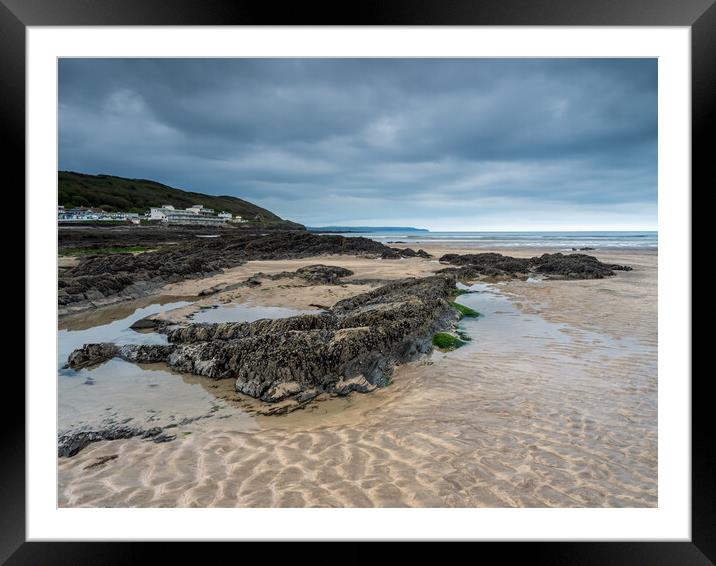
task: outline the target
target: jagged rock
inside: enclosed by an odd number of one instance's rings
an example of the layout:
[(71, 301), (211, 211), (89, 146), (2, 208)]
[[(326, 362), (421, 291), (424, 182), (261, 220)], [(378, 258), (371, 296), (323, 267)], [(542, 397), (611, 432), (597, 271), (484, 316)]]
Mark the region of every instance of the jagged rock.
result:
[(109, 360), (118, 355), (119, 351), (119, 346), (111, 343), (97, 343), (93, 344), (85, 344), (80, 348), (75, 350), (71, 353), (65, 366), (67, 368), (79, 369), (99, 364)]
[(58, 456), (63, 457), (70, 457), (75, 455), (86, 446), (92, 443), (105, 440), (115, 440), (136, 437), (148, 439), (158, 443), (171, 441), (175, 439), (176, 435), (168, 434), (159, 427), (144, 429), (119, 425), (109, 425), (105, 428), (94, 430), (81, 430), (68, 432), (59, 436), (58, 441)]
[(534, 271), (538, 273), (547, 274), (554, 277), (558, 277), (568, 279), (598, 279), (608, 276), (613, 276), (615, 271), (619, 270), (626, 271), (633, 270), (629, 266), (614, 264), (607, 264), (603, 263), (596, 258), (585, 254), (572, 254), (564, 255), (560, 253), (553, 254), (544, 254), (534, 262), (535, 266)]
[(400, 249), (396, 248), (396, 249), (401, 257), (420, 257), (426, 259), (432, 258), (433, 256), (427, 252), (421, 249), (415, 251), (410, 248), (406, 248)]
[(492, 277), (499, 276), (524, 276), (531, 273), (545, 274), (553, 278), (568, 279), (598, 279), (607, 276), (613, 276), (616, 270), (631, 271), (631, 267), (623, 265), (603, 263), (593, 256), (582, 254), (571, 254), (565, 255), (561, 253), (547, 254), (530, 258), (516, 258), (496, 253), (482, 253), (478, 254), (444, 254), (439, 261), (443, 263), (448, 263), (460, 267), (442, 269), (437, 273), (450, 274), (462, 279), (474, 279), (484, 276)]
[(329, 266), (317, 264), (304, 267), (297, 269), (295, 273), (299, 277), (313, 284), (333, 284), (338, 283), (340, 279), (353, 275), (352, 271), (343, 267), (333, 266)]
[(280, 279), (299, 278), (313, 285), (317, 285), (340, 284), (342, 278), (353, 275), (353, 272), (345, 268), (336, 266), (330, 266), (319, 264), (302, 267), (292, 272), (282, 272), (273, 274), (257, 273), (250, 278), (260, 283), (259, 279), (264, 278), (274, 280)]
[(65, 368), (79, 369), (94, 366), (105, 362), (115, 357), (136, 363), (150, 363), (163, 360), (173, 351), (173, 346), (155, 345), (127, 345), (121, 346), (110, 343), (98, 343), (94, 344), (86, 344), (72, 352), (68, 358)]
[(135, 362), (164, 362), (179, 371), (217, 379), (234, 378), (237, 391), (268, 402), (275, 402), (290, 398), (303, 398), (309, 390), (343, 395), (353, 391), (368, 391), (387, 384), (394, 366), (431, 351), (431, 334), (456, 322), (457, 314), (447, 300), (456, 293), (454, 279), (443, 276), (419, 278), (411, 278), (393, 282), (382, 287), (338, 302), (326, 312), (280, 319), (238, 323), (193, 324), (161, 329), (168, 335), (169, 345), (136, 345), (88, 344), (73, 352), (68, 359), (68, 367), (84, 367), (116, 357)]
[(153, 314), (149, 316), (135, 321), (131, 326), (130, 324), (130, 329), (139, 331), (142, 330), (147, 330), (154, 329), (158, 328), (161, 324), (157, 319), (153, 318)]

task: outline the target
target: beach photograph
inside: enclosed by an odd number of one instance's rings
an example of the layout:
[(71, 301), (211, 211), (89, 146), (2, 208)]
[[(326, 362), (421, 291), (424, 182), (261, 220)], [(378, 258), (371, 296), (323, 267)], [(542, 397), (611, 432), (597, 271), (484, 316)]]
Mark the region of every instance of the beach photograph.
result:
[(58, 58), (57, 289), (57, 505), (61, 508), (310, 508), (658, 508), (658, 154), (657, 58)]

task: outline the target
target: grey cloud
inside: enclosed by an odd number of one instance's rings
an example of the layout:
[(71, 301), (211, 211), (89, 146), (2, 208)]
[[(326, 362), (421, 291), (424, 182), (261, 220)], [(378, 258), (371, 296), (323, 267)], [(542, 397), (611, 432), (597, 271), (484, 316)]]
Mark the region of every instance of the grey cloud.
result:
[(234, 194), (266, 206), (283, 216), (309, 224), (342, 223), (412, 223), (421, 219), (433, 225), (480, 228), (482, 221), (514, 223), (521, 212), (524, 223), (566, 224), (565, 211), (589, 225), (632, 224), (656, 226), (657, 63), (650, 59), (65, 59), (59, 62), (60, 122), (60, 168), (156, 179), (171, 185), (216, 194)]

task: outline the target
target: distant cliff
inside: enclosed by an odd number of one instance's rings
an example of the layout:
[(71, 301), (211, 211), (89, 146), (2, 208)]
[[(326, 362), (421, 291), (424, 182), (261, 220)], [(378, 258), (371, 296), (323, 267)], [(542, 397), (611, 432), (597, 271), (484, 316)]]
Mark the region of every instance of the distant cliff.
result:
[(58, 174), (58, 203), (67, 207), (83, 206), (101, 208), (107, 211), (146, 212), (150, 207), (170, 204), (177, 208), (186, 208), (196, 204), (200, 204), (217, 212), (226, 211), (248, 220), (251, 225), (259, 225), (297, 229), (305, 229), (302, 225), (281, 218), (270, 211), (242, 199), (230, 196), (216, 196), (186, 191), (164, 185), (154, 181), (142, 179), (132, 179), (106, 175), (92, 175), (61, 170)]

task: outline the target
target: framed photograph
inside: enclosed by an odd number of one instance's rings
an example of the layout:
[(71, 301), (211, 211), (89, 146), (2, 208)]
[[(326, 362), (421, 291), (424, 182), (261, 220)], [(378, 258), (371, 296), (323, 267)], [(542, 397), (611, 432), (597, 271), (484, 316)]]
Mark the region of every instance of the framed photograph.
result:
[(11, 186), (25, 187), (26, 291), (25, 383), (10, 383), (26, 403), (10, 425), (2, 483), (2, 557), (8, 564), (128, 562), (143, 541), (469, 541), (498, 543), (502, 555), (544, 563), (709, 564), (716, 560), (714, 465), (704, 387), (691, 373), (691, 186), (714, 168), (704, 138), (716, 91), (716, 9), (712, 2), (532, 3), (507, 2), (358, 8), (351, 22), (307, 7), (294, 18), (245, 4), (227, 3), (35, 2), (0, 1), (3, 108)]

